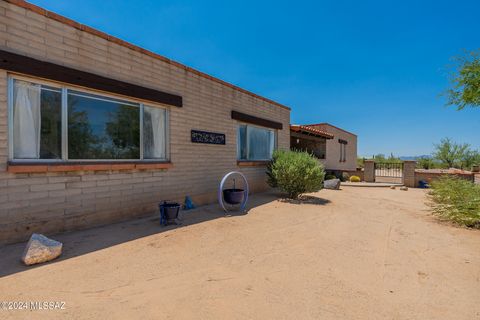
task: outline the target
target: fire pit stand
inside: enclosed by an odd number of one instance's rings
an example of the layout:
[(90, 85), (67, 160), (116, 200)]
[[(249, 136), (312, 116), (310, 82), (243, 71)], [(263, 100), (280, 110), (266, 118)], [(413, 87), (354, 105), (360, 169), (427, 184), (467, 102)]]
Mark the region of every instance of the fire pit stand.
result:
[[(232, 206), (240, 205), (240, 211), (245, 211), (246, 204), (248, 199), (249, 189), (247, 180), (245, 176), (241, 173), (237, 171), (233, 171), (226, 174), (222, 179), (219, 186), (218, 193), (218, 200), (220, 205), (226, 213), (229, 211), (224, 204), (228, 204)], [(234, 178), (234, 185), (232, 189), (224, 189), (224, 185), (228, 178), (233, 175), (238, 175), (243, 179), (244, 183), (244, 189), (236, 188)]]

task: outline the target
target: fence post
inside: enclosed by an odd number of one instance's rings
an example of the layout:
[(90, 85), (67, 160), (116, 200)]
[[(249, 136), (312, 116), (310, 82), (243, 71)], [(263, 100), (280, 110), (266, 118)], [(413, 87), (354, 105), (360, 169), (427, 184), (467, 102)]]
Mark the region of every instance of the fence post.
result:
[(364, 181), (367, 182), (375, 182), (375, 161), (370, 159), (364, 161)]
[(414, 160), (405, 160), (403, 163), (403, 167), (402, 182), (405, 186), (410, 187), (416, 187), (415, 176), (416, 161)]

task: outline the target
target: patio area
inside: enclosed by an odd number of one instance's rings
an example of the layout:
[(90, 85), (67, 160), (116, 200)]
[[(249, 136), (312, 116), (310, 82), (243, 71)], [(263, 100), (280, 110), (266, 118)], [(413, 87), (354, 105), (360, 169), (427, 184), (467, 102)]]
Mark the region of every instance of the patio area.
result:
[(0, 289), (3, 301), (65, 301), (66, 311), (0, 311), (2, 319), (30, 318), (59, 319), (137, 318), (148, 319), (471, 319), (480, 317), (479, 271), (480, 267), (480, 232), (458, 228), (439, 222), (429, 214), (424, 190), (410, 188), (408, 192), (386, 188), (359, 188), (343, 186), (341, 191), (324, 190), (312, 195), (303, 203), (278, 200), (275, 194), (253, 195), (248, 214), (224, 217), (216, 204), (196, 209), (185, 215), (183, 226), (162, 228), (151, 218), (53, 236), (64, 243), (64, 253), (60, 259), (36, 267), (26, 268), (19, 261), (25, 243), (0, 247)]

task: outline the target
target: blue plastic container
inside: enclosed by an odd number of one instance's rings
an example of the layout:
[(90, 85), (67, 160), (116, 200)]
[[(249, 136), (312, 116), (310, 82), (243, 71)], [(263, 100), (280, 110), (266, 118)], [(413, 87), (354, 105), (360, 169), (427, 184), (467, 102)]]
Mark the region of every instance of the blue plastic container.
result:
[(420, 180), (419, 183), (419, 188), (429, 188), (428, 182), (424, 180)]

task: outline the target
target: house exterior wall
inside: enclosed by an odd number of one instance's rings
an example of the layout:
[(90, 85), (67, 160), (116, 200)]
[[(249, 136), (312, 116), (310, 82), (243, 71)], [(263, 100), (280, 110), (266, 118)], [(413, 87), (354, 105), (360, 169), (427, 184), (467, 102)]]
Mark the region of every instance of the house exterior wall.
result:
[[(220, 178), (229, 171), (238, 170), (245, 174), (254, 192), (266, 189), (264, 166), (245, 166), (237, 164), (237, 121), (231, 119), (231, 109), (282, 123), (283, 130), (277, 130), (277, 148), (289, 150), (290, 139), (289, 128), (290, 110), (273, 102), (189, 69), (177, 63), (138, 51), (105, 38), (82, 30), (62, 21), (66, 19), (52, 13), (46, 14), (36, 6), (33, 10), (0, 0), (0, 49), (111, 78), (183, 96), (183, 108), (169, 107), (170, 149), (171, 169), (117, 169), (59, 172), (36, 172), (14, 173), (8, 172), (8, 142), (7, 71), (0, 69), (0, 243), (13, 242), (26, 239), (32, 232), (53, 233), (123, 220), (152, 213), (157, 209), (158, 202), (164, 199), (182, 201), (189, 194), (197, 204), (214, 202)], [(226, 145), (193, 144), (190, 140), (190, 129), (195, 129), (222, 133), (226, 135)]]
[[(334, 135), (334, 138), (326, 140), (326, 152), (325, 167), (327, 170), (350, 171), (356, 170), (357, 164), (357, 136), (353, 134), (329, 124), (316, 124), (307, 126), (325, 131)], [(348, 142), (346, 146), (346, 162), (340, 162), (340, 146), (339, 139), (345, 140)]]

